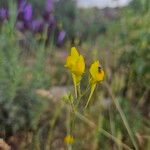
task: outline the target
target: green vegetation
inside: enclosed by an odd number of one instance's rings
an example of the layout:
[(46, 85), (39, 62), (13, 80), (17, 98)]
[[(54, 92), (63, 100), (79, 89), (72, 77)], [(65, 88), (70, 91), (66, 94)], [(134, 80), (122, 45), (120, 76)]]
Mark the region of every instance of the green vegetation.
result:
[[(53, 150), (65, 149), (82, 150), (86, 149), (91, 150), (125, 149), (150, 150), (150, 105), (149, 101), (150, 93), (150, 22), (149, 0), (142, 1), (138, 0), (132, 1), (130, 5), (124, 8), (108, 9), (100, 10), (96, 8), (84, 9), (78, 9), (73, 1), (69, 1), (61, 7), (65, 0), (60, 0), (55, 7), (53, 13), (56, 18), (58, 27), (65, 30), (67, 35), (63, 45), (58, 47), (54, 45), (53, 40), (46, 46), (46, 41), (47, 29), (41, 33), (33, 34), (29, 31), (25, 32), (18, 31), (14, 26), (16, 22), (16, 8), (13, 4), (9, 4), (9, 19), (0, 24), (0, 136), (12, 149)], [(79, 97), (80, 103), (74, 112), (70, 106), (73, 100), (77, 100), (74, 93), (72, 79), (70, 74), (64, 66), (66, 62), (66, 58), (69, 54), (72, 46), (76, 46), (79, 52), (82, 53), (86, 61), (86, 69), (80, 84), (81, 86), (81, 91), (83, 95)], [(104, 81), (97, 85), (89, 104), (85, 110), (83, 109), (87, 101), (90, 91), (84, 93), (89, 80), (89, 67), (94, 60), (100, 60), (105, 74)], [(34, 0), (31, 2), (41, 14), (43, 3), (41, 0), (36, 5)]]

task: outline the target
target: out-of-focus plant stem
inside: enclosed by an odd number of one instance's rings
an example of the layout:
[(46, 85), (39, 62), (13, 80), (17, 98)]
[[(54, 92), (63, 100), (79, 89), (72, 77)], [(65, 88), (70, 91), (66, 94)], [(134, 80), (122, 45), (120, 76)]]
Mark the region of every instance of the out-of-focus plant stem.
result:
[(77, 86), (78, 96), (81, 97), (81, 93), (80, 82)]
[(60, 102), (60, 104), (59, 109), (56, 109), (56, 111), (52, 120), (50, 120), (49, 125), (50, 125), (50, 129), (48, 135), (47, 141), (46, 150), (49, 150), (51, 146), (52, 132), (56, 122), (58, 118), (60, 113), (61, 113), (62, 108), (64, 105), (64, 103)]
[(72, 76), (74, 85), (75, 95), (76, 100), (78, 96), (77, 89), (76, 77), (73, 73)]
[[(88, 90), (89, 92), (90, 86), (89, 84), (87, 87), (82, 93), (79, 97), (78, 100), (79, 103), (80, 101), (85, 94), (87, 94)], [(77, 106), (78, 106), (78, 105), (77, 104)]]
[(96, 87), (96, 83), (92, 85), (90, 94), (88, 98), (87, 102), (85, 106), (85, 110), (86, 109), (90, 101)]
[[(121, 146), (128, 150), (132, 150), (129, 146), (119, 140), (115, 137), (113, 136), (102, 128), (100, 128), (97, 130), (107, 137), (115, 142), (119, 145), (123, 145)], [(98, 128), (95, 123), (88, 119), (88, 118), (77, 112), (74, 112), (77, 117), (81, 120), (87, 124), (92, 128), (94, 128), (92, 129)]]
[[(114, 119), (112, 109), (110, 105), (109, 107), (109, 119), (111, 132), (112, 135), (115, 136), (115, 126), (113, 120)], [(116, 150), (116, 145), (113, 145), (115, 150)], [(119, 149), (119, 147), (121, 145), (117, 145)]]
[[(68, 112), (67, 115), (67, 135), (71, 135), (71, 111), (70, 107), (67, 107)], [(72, 150), (72, 145), (68, 143), (67, 144), (67, 148), (68, 150)]]
[(109, 94), (115, 105), (120, 114), (121, 117), (126, 128), (132, 142), (136, 150), (138, 150), (138, 147), (134, 138), (134, 136), (130, 128), (125, 115), (118, 101), (114, 99), (116, 98), (115, 97), (112, 92), (108, 84), (105, 82), (104, 84), (107, 89)]

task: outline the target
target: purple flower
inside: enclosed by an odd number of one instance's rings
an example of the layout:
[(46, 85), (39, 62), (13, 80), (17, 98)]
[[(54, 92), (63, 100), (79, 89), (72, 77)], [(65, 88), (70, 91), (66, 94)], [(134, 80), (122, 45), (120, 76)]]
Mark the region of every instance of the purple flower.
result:
[(63, 30), (58, 33), (57, 44), (60, 45), (62, 44), (66, 35), (66, 32)]
[(32, 20), (32, 15), (33, 11), (32, 6), (31, 4), (26, 2), (26, 0), (18, 0), (18, 18), (17, 16), (18, 20), (19, 20), (23, 21), (28, 22)]
[(46, 0), (45, 5), (45, 11), (51, 13), (52, 12), (54, 7), (53, 4), (53, 0)]
[(26, 21), (30, 21), (32, 18), (32, 5), (30, 4), (26, 4), (24, 10), (24, 20)]
[(8, 19), (8, 10), (5, 8), (0, 8), (0, 20), (3, 21)]
[(26, 3), (27, 3), (26, 0), (17, 0), (18, 2), (17, 1), (18, 7), (18, 9), (19, 11), (23, 9)]
[(54, 6), (53, 5), (53, 0), (46, 0), (45, 4), (45, 8), (43, 17), (44, 19), (48, 24), (53, 23), (54, 23), (54, 19), (55, 20), (52, 14)]
[(43, 31), (44, 27), (44, 23), (42, 19), (36, 19), (38, 20), (33, 20), (31, 24), (31, 29), (34, 33), (41, 32)]

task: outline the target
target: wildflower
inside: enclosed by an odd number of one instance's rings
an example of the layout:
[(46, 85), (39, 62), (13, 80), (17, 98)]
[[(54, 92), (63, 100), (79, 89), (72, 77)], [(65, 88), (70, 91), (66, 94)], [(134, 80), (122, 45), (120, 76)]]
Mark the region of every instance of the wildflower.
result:
[(90, 72), (91, 77), (90, 78), (90, 82), (89, 80), (91, 87), (91, 91), (87, 102), (85, 108), (87, 107), (89, 103), (94, 91), (96, 87), (96, 84), (104, 79), (104, 72), (101, 66), (99, 61), (95, 61), (91, 66), (89, 70)]
[(74, 143), (74, 139), (73, 136), (69, 135), (68, 135), (64, 138), (64, 142), (68, 144), (70, 144)]
[(74, 47), (72, 47), (71, 50), (71, 55), (67, 57), (67, 60), (65, 66), (66, 67), (71, 71), (72, 75), (75, 88), (76, 97), (77, 97), (77, 93), (76, 86), (79, 85), (82, 75), (84, 72), (85, 68), (85, 64), (83, 56), (79, 54), (76, 48)]
[(18, 9), (22, 9), (26, 3), (26, 0), (17, 0), (17, 5)]
[(53, 14), (54, 5), (53, 0), (46, 0), (45, 5), (45, 7), (43, 17), (46, 23), (47, 22), (49, 24), (54, 24), (55, 22), (55, 20)]
[(35, 33), (41, 33), (44, 29), (44, 21), (41, 19), (35, 19), (37, 20), (32, 20), (31, 27), (32, 32)]
[(8, 19), (8, 10), (5, 8), (0, 8), (0, 21), (3, 21)]
[(63, 30), (58, 33), (57, 41), (57, 45), (61, 45), (63, 42), (66, 35), (66, 32)]
[(54, 5), (53, 7), (54, 3), (53, 5), (53, 0), (46, 0), (45, 7), (45, 11), (51, 13), (53, 11)]
[(33, 12), (32, 5), (24, 0), (20, 0), (19, 2), (18, 0), (18, 16), (17, 17), (19, 21), (21, 21), (28, 22), (32, 20)]
[(31, 21), (32, 19), (32, 5), (28, 3), (27, 3), (24, 9), (24, 20), (27, 21)]
[(71, 49), (71, 55), (67, 57), (67, 59), (65, 67), (66, 67), (76, 76), (82, 76), (82, 75), (84, 72), (85, 68), (85, 64), (84, 59), (82, 55), (79, 55), (79, 54), (76, 48), (74, 47), (72, 48)]
[(90, 69), (91, 79), (90, 83), (91, 81), (91, 84), (94, 84), (98, 82), (103, 80), (104, 78), (104, 72), (101, 66), (99, 61), (95, 61), (91, 66)]

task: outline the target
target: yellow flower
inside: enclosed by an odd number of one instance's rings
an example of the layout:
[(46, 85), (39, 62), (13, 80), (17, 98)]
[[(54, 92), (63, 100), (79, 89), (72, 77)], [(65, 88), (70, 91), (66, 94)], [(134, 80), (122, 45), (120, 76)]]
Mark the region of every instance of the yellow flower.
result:
[(90, 83), (91, 81), (91, 84), (94, 84), (98, 82), (103, 80), (104, 78), (104, 72), (101, 66), (99, 61), (95, 61), (91, 66), (90, 69), (91, 79)]
[(70, 144), (74, 143), (74, 139), (73, 136), (69, 135), (68, 135), (64, 138), (64, 142), (68, 144)]
[(74, 84), (75, 90), (75, 94), (77, 99), (77, 85), (79, 85), (83, 72), (84, 74), (85, 68), (85, 62), (83, 56), (79, 54), (76, 48), (74, 47), (72, 47), (71, 50), (71, 55), (67, 57), (66, 63), (65, 66), (66, 67), (71, 71)]
[(71, 50), (71, 55), (67, 57), (67, 60), (65, 66), (66, 67), (75, 75), (77, 76), (81, 76), (84, 72), (85, 68), (85, 64), (84, 59), (82, 55), (79, 55), (79, 54), (76, 48), (74, 47), (72, 47)]
[(91, 66), (89, 70), (90, 71), (91, 79), (90, 77), (91, 91), (89, 97), (85, 106), (86, 109), (90, 101), (96, 87), (97, 82), (99, 82), (103, 80), (104, 78), (104, 71), (103, 71), (99, 61), (95, 61)]

